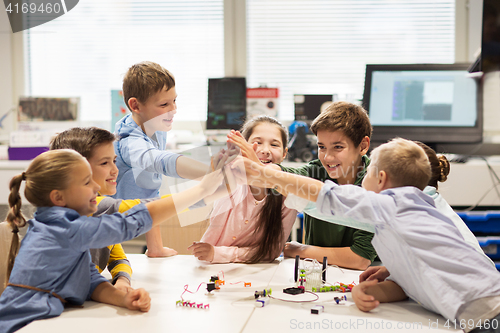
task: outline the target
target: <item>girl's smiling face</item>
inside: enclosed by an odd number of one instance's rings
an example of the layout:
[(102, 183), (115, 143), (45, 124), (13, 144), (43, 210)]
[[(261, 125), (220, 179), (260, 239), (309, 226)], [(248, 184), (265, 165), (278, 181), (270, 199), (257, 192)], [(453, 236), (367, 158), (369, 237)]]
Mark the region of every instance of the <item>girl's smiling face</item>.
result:
[(282, 135), (278, 126), (274, 124), (264, 122), (254, 126), (252, 133), (247, 141), (251, 144), (257, 143), (256, 152), (259, 159), (263, 164), (276, 163), (281, 163), (285, 157), (288, 150), (284, 148), (284, 144), (282, 141)]
[(97, 204), (96, 197), (100, 188), (98, 184), (93, 180), (91, 168), (89, 164), (86, 160), (83, 159), (74, 166), (73, 173), (68, 187), (63, 190), (60, 190), (61, 206), (73, 209), (83, 216), (92, 215), (97, 209)]

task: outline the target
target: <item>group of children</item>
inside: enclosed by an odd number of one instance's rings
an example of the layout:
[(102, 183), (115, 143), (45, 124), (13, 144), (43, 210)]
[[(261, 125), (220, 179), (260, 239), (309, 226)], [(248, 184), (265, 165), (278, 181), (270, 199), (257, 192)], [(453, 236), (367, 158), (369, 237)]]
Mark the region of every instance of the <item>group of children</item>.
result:
[[(283, 250), (285, 256), (322, 260), (326, 255), (329, 264), (366, 271), (360, 275), (360, 284), (353, 289), (353, 299), (360, 310), (369, 311), (381, 303), (411, 298), (449, 319), (480, 321), (500, 319), (500, 275), (480, 247), (474, 236), (437, 191), (437, 182), (445, 181), (449, 171), (448, 161), (423, 144), (401, 139), (396, 139), (375, 149), (367, 157), (372, 129), (366, 112), (362, 107), (346, 102), (334, 102), (312, 122), (311, 129), (318, 139), (318, 159), (298, 168), (280, 166), (287, 154), (288, 131), (279, 121), (265, 115), (249, 119), (239, 131), (228, 133), (228, 148), (215, 155), (210, 166), (187, 157), (165, 151), (167, 133), (171, 128), (176, 109), (175, 78), (159, 64), (144, 62), (131, 66), (123, 80), (123, 98), (131, 112), (117, 123), (115, 134), (99, 128), (74, 128), (58, 134), (51, 142), (51, 150), (35, 158), (26, 172), (13, 178), (10, 185), (8, 221), (14, 232), (9, 261), (7, 287), (0, 297), (0, 332), (12, 332), (35, 320), (59, 315), (66, 304), (80, 305), (90, 299), (142, 311), (149, 311), (150, 301), (147, 291), (131, 287), (131, 267), (120, 243), (146, 232), (147, 256), (154, 257), (175, 255), (177, 251), (163, 246), (158, 224), (183, 211), (214, 203), (208, 228), (202, 239), (189, 247), (198, 259), (213, 263), (243, 262), (247, 263), (272, 262)], [(176, 194), (159, 197), (162, 175), (199, 180), (198, 185)], [(25, 198), (37, 208), (16, 258), (18, 243), (17, 231), (27, 222), (21, 213), (20, 184), (25, 181)], [(298, 210), (304, 211), (305, 244), (287, 241)], [(111, 284), (100, 273), (107, 266), (112, 276)], [(385, 266), (369, 267), (378, 255)], [(235, 158), (235, 146), (239, 147), (242, 157)], [(474, 332), (483, 332), (473, 325)]]

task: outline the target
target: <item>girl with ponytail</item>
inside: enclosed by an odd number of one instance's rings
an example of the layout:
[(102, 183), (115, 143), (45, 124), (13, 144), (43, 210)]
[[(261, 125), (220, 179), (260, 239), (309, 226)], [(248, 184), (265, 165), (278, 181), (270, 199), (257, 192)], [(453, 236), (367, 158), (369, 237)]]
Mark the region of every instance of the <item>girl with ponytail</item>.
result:
[[(194, 187), (163, 199), (137, 205), (122, 215), (118, 214), (90, 217), (97, 209), (96, 197), (100, 187), (93, 179), (90, 165), (85, 158), (73, 150), (61, 149), (46, 152), (36, 157), (25, 172), (10, 181), (9, 212), (7, 218), (14, 232), (8, 268), (8, 285), (0, 297), (0, 332), (9, 333), (17, 330), (34, 320), (59, 316), (66, 305), (82, 305), (87, 299), (145, 312), (150, 309), (150, 296), (144, 289), (118, 290), (101, 275), (91, 261), (89, 249), (103, 247), (134, 238), (142, 234), (203, 198), (213, 193), (222, 182), (222, 174), (219, 169), (223, 166), (226, 156), (219, 155), (214, 161), (216, 171), (208, 175)], [(26, 222), (21, 210), (20, 185), (25, 180), (25, 198), (37, 208), (33, 219), (28, 221), (29, 227), (16, 257), (18, 239), (17, 232)]]
[(475, 235), (470, 230), (460, 217), (455, 213), (451, 207), (442, 196), (438, 193), (438, 182), (445, 182), (450, 172), (450, 163), (444, 155), (437, 155), (433, 149), (421, 142), (415, 142), (422, 147), (428, 156), (431, 167), (432, 175), (427, 187), (424, 189), (424, 193), (432, 197), (434, 200), (436, 208), (442, 213), (451, 219), (462, 235), (465, 241), (470, 245), (478, 252), (482, 254), (490, 260), (493, 265), (494, 265), (493, 261), (488, 257), (486, 255), (480, 246)]
[(19, 194), (19, 190), (22, 181), (26, 179), (26, 174), (23, 172), (22, 174), (14, 177), (11, 181), (9, 185), (10, 192), (8, 200), (10, 208), (6, 220), (10, 225), (13, 234), (9, 252), (8, 256), (7, 267), (6, 279), (5, 284), (7, 284), (10, 275), (14, 264), (14, 259), (17, 254), (20, 244), (19, 229), (24, 227), (26, 225), (26, 221), (20, 210), (21, 208), (21, 199)]

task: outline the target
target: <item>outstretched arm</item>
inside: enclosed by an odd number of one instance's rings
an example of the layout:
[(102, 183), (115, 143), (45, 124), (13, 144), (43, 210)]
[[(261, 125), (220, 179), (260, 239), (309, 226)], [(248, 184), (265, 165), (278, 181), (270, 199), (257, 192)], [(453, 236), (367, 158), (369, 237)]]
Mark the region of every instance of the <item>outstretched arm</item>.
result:
[(221, 169), (224, 165), (227, 159), (226, 155), (216, 159), (213, 162), (215, 172), (205, 175), (199, 184), (191, 188), (162, 199), (146, 203), (147, 208), (153, 221), (153, 227), (156, 226), (182, 211), (200, 200), (214, 193), (223, 180), (223, 176)]
[(187, 179), (195, 180), (199, 180), (206, 174), (209, 169), (209, 166), (201, 162), (191, 158), (184, 156), (179, 156), (176, 161), (176, 170), (179, 177)]
[[(194, 159), (182, 155), (177, 158), (176, 163), (176, 170), (179, 176), (186, 179), (197, 180), (201, 180), (207, 173), (212, 171), (210, 166), (203, 163)], [(221, 150), (213, 156), (218, 160), (224, 156), (225, 160), (225, 165), (229, 163), (237, 156), (239, 152), (235, 146), (235, 149)]]
[(328, 258), (328, 264), (335, 265), (351, 269), (364, 270), (371, 264), (371, 261), (353, 252), (350, 247), (330, 247), (328, 248), (310, 245), (306, 245), (295, 242), (290, 242), (285, 245), (284, 253), (285, 257), (294, 257), (298, 255), (302, 258), (308, 258), (315, 259), (321, 262), (325, 256)]
[(289, 173), (266, 167), (260, 163), (254, 162), (247, 158), (243, 158), (243, 161), (249, 185), (261, 187), (273, 188), (285, 196), (293, 194), (310, 201), (316, 202), (319, 194), (324, 184), (320, 181), (307, 177)]

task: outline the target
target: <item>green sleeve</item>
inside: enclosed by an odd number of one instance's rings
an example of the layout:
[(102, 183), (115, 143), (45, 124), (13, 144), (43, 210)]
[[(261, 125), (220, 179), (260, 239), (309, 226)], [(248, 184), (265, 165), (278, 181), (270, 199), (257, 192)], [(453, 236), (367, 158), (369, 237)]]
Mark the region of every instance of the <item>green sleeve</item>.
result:
[(373, 239), (374, 234), (363, 230), (356, 230), (353, 235), (353, 243), (350, 248), (354, 253), (373, 262), (376, 258), (377, 254), (371, 243), (372, 237)]
[(323, 182), (328, 179), (332, 180), (328, 175), (326, 171), (319, 160), (313, 160), (307, 164), (297, 168), (285, 167), (280, 164), (282, 171), (309, 177), (315, 179), (319, 180)]
[(279, 165), (284, 172), (296, 174), (309, 177), (310, 171), (310, 167), (308, 164), (298, 168), (286, 167)]

